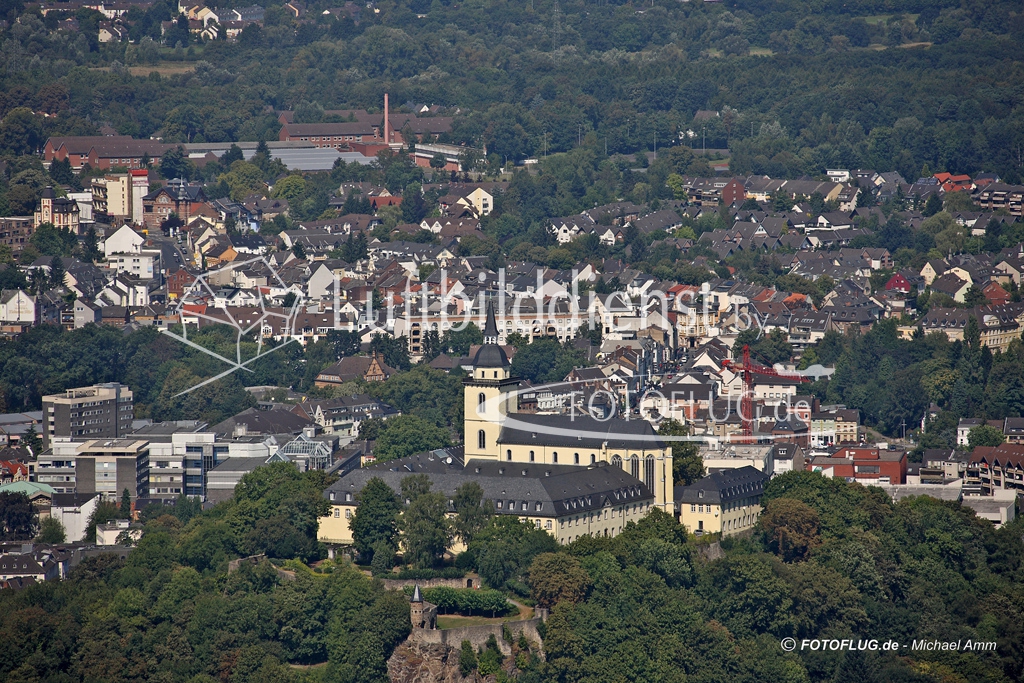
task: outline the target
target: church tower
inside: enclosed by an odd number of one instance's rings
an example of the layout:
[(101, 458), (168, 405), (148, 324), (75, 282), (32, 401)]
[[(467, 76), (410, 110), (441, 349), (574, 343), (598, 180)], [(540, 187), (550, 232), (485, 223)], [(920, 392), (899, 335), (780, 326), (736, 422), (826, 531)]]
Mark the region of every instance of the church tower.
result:
[(472, 375), (464, 380), (464, 420), (465, 440), (464, 455), (466, 460), (473, 458), (497, 459), (499, 455), (497, 441), (505, 415), (516, 411), (517, 398), (513, 393), (519, 384), (519, 380), (512, 377), (510, 363), (503, 349), (498, 344), (498, 332), (493, 308), (489, 303), (484, 333), (484, 341), (473, 361)]

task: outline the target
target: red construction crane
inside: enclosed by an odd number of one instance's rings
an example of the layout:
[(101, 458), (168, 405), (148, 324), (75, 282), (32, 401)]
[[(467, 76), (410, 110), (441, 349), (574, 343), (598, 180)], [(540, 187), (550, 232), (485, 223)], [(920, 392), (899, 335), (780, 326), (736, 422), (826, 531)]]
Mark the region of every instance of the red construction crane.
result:
[(744, 345), (742, 365), (733, 360), (724, 360), (723, 365), (742, 375), (744, 386), (740, 407), (740, 416), (742, 424), (742, 436), (741, 443), (753, 443), (753, 432), (754, 410), (753, 402), (754, 394), (754, 374), (778, 377), (801, 382), (809, 381), (805, 376), (794, 374), (781, 373), (770, 367), (751, 362), (749, 345)]

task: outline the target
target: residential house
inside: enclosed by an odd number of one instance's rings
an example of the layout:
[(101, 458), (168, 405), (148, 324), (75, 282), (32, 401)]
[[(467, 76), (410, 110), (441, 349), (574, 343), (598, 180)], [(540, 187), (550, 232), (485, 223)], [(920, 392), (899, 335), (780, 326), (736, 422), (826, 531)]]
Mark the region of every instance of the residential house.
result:
[(34, 230), (44, 223), (49, 223), (60, 229), (70, 230), (75, 235), (80, 235), (80, 208), (75, 200), (65, 197), (58, 197), (52, 187), (48, 186), (41, 193), (39, 205), (33, 217)]
[(370, 356), (353, 356), (344, 358), (321, 371), (315, 379), (315, 385), (319, 387), (326, 387), (338, 385), (360, 378), (366, 381), (384, 381), (396, 371), (386, 364), (383, 358), (374, 353)]

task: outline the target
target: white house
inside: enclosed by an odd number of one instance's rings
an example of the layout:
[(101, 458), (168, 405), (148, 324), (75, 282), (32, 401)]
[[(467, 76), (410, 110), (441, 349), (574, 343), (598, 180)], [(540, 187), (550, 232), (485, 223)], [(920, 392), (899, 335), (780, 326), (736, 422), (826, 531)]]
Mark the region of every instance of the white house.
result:
[(31, 325), (36, 322), (36, 304), (35, 297), (29, 295), (23, 290), (0, 290), (0, 322), (10, 324)]
[(113, 253), (108, 257), (111, 268), (119, 274), (125, 273), (133, 277), (146, 280), (153, 279), (155, 271), (156, 254), (152, 252)]
[(61, 494), (56, 492), (53, 496), (50, 512), (50, 516), (57, 520), (64, 528), (67, 542), (73, 543), (82, 541), (85, 537), (89, 521), (99, 504), (100, 496), (95, 493), (84, 494), (70, 493)]
[(109, 259), (114, 254), (136, 254), (140, 252), (141, 248), (145, 241), (144, 237), (130, 227), (126, 225), (120, 228), (105, 239), (103, 247), (105, 256)]

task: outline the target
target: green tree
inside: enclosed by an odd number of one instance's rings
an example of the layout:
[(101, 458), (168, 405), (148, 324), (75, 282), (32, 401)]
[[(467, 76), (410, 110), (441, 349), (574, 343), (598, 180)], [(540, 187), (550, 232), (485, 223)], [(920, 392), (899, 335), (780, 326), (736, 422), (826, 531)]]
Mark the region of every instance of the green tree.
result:
[(371, 353), (376, 353), (382, 356), (386, 364), (393, 368), (400, 370), (410, 369), (411, 364), (409, 357), (407, 342), (405, 337), (396, 338), (382, 333), (376, 333), (371, 337), (370, 348)]
[(16, 156), (35, 153), (45, 142), (41, 117), (34, 115), (31, 109), (24, 107), (17, 107), (8, 111), (0, 123), (0, 150), (8, 154)]
[(22, 493), (0, 492), (0, 541), (28, 540), (32, 538), (34, 519), (35, 514), (28, 496)]
[(161, 158), (159, 166), (160, 173), (163, 178), (169, 180), (179, 178), (186, 180), (190, 180), (194, 172), (194, 167), (183, 147), (179, 146), (166, 151)]
[(300, 175), (290, 175), (277, 181), (274, 185), (271, 196), (275, 198), (283, 198), (291, 202), (298, 200), (303, 197), (306, 191), (306, 180)]
[(374, 448), (374, 455), (378, 461), (384, 462), (421, 452), (448, 447), (451, 443), (449, 431), (415, 415), (401, 415), (387, 419), (383, 425)]
[(989, 303), (987, 298), (982, 288), (977, 285), (972, 283), (964, 295), (964, 304), (969, 307), (974, 307), (986, 305)]
[(397, 548), (398, 526), (398, 516), (401, 511), (401, 503), (395, 494), (382, 479), (375, 477), (367, 482), (356, 497), (358, 506), (349, 523), (352, 532), (354, 545), (362, 558), (372, 559), (375, 548), (382, 544), (393, 549)]
[(477, 669), (478, 663), (476, 653), (471, 643), (467, 640), (463, 640), (460, 647), (459, 666), (460, 672), (463, 677), (468, 677), (471, 673)]
[[(236, 201), (240, 201), (252, 194), (265, 191), (264, 173), (257, 164), (255, 156), (251, 162), (241, 161), (233, 162), (228, 172), (222, 175), (219, 179), (227, 184), (230, 189), (230, 198)], [(286, 182), (286, 189), (294, 185)]]
[(60, 521), (53, 517), (48, 517), (41, 521), (37, 542), (48, 544), (59, 544), (66, 542), (66, 532)]
[(453, 523), (455, 534), (467, 547), (476, 535), (486, 524), (493, 514), (493, 502), (483, 500), (483, 490), (477, 482), (465, 482), (457, 488), (453, 497), (455, 516)]
[(504, 658), (497, 644), (497, 638), (491, 633), (479, 658), (478, 668), (481, 675), (484, 676), (497, 675), (501, 670), (501, 665)]
[(96, 527), (100, 524), (105, 524), (119, 518), (119, 506), (108, 502), (100, 502), (90, 517), (87, 524), (85, 536), (83, 540), (94, 543), (96, 540)]
[(89, 262), (94, 263), (100, 260), (102, 256), (98, 246), (98, 237), (94, 226), (90, 225), (86, 232), (83, 242), (83, 246), (82, 255), (85, 260)]
[(439, 564), (445, 552), (451, 545), (453, 536), (450, 523), (447, 518), (448, 506), (447, 498), (443, 493), (422, 493), (413, 499), (401, 516), (402, 543), (405, 561), (421, 568), (429, 568)]
[(542, 552), (557, 552), (559, 547), (552, 535), (528, 522), (522, 522), (514, 516), (496, 515), (474, 538), (469, 548), (470, 553), (475, 557), (479, 574), (492, 588), (503, 590), (514, 590), (524, 596), (530, 594), (526, 582), (526, 573), (534, 558)]
[(942, 210), (952, 213), (959, 212), (969, 212), (978, 211), (978, 207), (974, 203), (969, 193), (965, 191), (947, 192), (943, 197)]
[(77, 236), (68, 228), (58, 228), (49, 223), (42, 223), (31, 236), (30, 243), (38, 249), (41, 254), (57, 257), (70, 256), (77, 245)]
[(562, 601), (573, 603), (582, 601), (591, 583), (590, 578), (578, 559), (565, 553), (542, 553), (535, 557), (528, 571), (528, 580), (531, 587), (531, 595), (541, 607), (550, 608)]
[(131, 495), (127, 487), (125, 488), (122, 494), (119, 509), (119, 514), (124, 518), (130, 518), (131, 512)]
[(463, 329), (459, 330), (452, 329), (445, 332), (441, 342), (442, 347), (449, 353), (455, 356), (464, 356), (468, 355), (471, 345), (478, 345), (483, 343), (483, 333), (475, 324), (469, 323)]
[(968, 434), (968, 439), (970, 448), (983, 447), (991, 447), (998, 446), (1004, 442), (1004, 435), (1001, 429), (987, 425), (980, 425), (971, 429)]
[[(699, 449), (695, 443), (684, 441), (670, 441), (673, 459), (673, 482), (675, 486), (688, 485), (705, 476), (703, 461), (699, 454)], [(666, 419), (659, 424), (657, 434), (667, 436), (689, 436), (689, 428), (675, 419)]]
[(799, 500), (779, 498), (768, 501), (758, 521), (758, 527), (764, 532), (769, 548), (787, 561), (804, 559), (810, 551), (820, 544), (819, 530), (820, 522), (817, 512), (812, 508)]
[(34, 423), (29, 425), (29, 426), (19, 443), (23, 446), (26, 447), (33, 456), (37, 456), (42, 450), (42, 440), (37, 431)]

